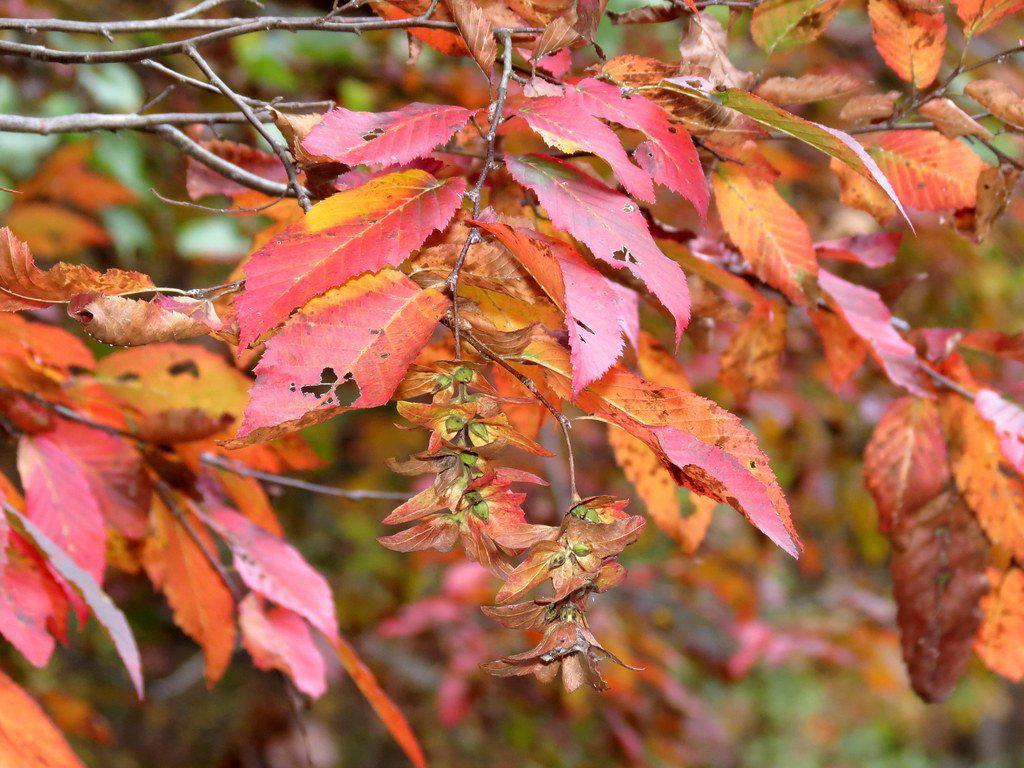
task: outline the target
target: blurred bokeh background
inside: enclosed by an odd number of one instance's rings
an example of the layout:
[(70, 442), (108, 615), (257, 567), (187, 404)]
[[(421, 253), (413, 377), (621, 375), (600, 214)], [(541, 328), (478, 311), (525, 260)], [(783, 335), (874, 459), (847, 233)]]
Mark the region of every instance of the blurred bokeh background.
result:
[[(840, 392), (833, 391), (807, 316), (793, 309), (781, 386), (737, 404), (716, 381), (718, 355), (739, 318), (722, 311), (697, 316), (679, 354), (695, 389), (740, 412), (760, 438), (788, 495), (807, 550), (799, 563), (787, 558), (730, 509), (719, 507), (702, 546), (691, 556), (653, 527), (623, 558), (631, 573), (623, 587), (597, 601), (591, 619), (604, 644), (642, 672), (608, 669), (611, 691), (566, 693), (530, 679), (491, 679), (477, 668), (482, 661), (519, 650), (520, 638), (491, 623), (478, 610), (494, 592), (494, 579), (456, 554), (395, 554), (376, 544), (387, 502), (353, 502), (271, 487), (287, 535), (331, 582), (343, 629), (404, 711), (436, 766), (750, 766), (754, 768), (981, 766), (1001, 768), (1024, 765), (1024, 691), (975, 665), (946, 704), (925, 706), (910, 691), (902, 669), (888, 570), (888, 546), (861, 478), (861, 455), (873, 424), (896, 393), (868, 367)], [(358, 767), (405, 765), (405, 759), (345, 674), (335, 668), (329, 693), (298, 716), (279, 678), (256, 671), (242, 652), (213, 691), (205, 689), (199, 649), (178, 630), (143, 574), (111, 572), (107, 589), (127, 613), (142, 648), (150, 696), (137, 704), (111, 648), (96, 631), (77, 636), (44, 670), (35, 670), (0, 643), (0, 664), (36, 694), (88, 765), (108, 767), (244, 768), (312, 765)], [(29, 243), (41, 262), (55, 259), (139, 269), (162, 285), (193, 287), (223, 282), (244, 256), (266, 220), (174, 205), (155, 196), (185, 200), (183, 157), (155, 137), (137, 133), (49, 136), (0, 133), (0, 184), (21, 194), (0, 193), (0, 221)], [(352, 110), (378, 110), (420, 100), (480, 106), (487, 102), (487, 84), (471, 60), (450, 60), (426, 48), (411, 67), (404, 33), (265, 32), (210, 46), (205, 55), (237, 90), (262, 99), (331, 100)], [(1018, 198), (991, 239), (977, 246), (937, 223), (904, 238), (897, 263), (879, 270), (844, 265), (844, 272), (881, 292), (895, 313), (918, 327), (953, 326), (1022, 331), (1024, 300), (1023, 206)], [(159, 71), (132, 65), (71, 66), (4, 58), (0, 67), (0, 112), (30, 115), (137, 111), (171, 84)], [(394, 429), (394, 411), (383, 409), (340, 418), (307, 434), (324, 465), (307, 478), (351, 488), (403, 489), (405, 480), (388, 472), (383, 460), (420, 449), (420, 435)], [(734, 17), (730, 53), (737, 65), (755, 72), (790, 74), (827, 68), (854, 72), (882, 88), (896, 87), (874, 52), (863, 4), (848, 2), (824, 36), (809, 46), (768, 59), (750, 43), (744, 14)], [(780, 142), (768, 150), (785, 192), (821, 240), (874, 230), (871, 219), (839, 205), (836, 183), (822, 159)], [(186, 6), (160, 0), (0, 0), (0, 15), (101, 19), (150, 18)], [(576, 429), (584, 492), (634, 495), (611, 456), (602, 425), (582, 422)], [(608, 54), (630, 52), (673, 60), (685, 19), (627, 28), (602, 23), (599, 42)], [(164, 112), (229, 109), (219, 96), (178, 86), (158, 103)], [(532, 493), (528, 513), (538, 523), (555, 520), (560, 485)], [(982, 56), (1021, 36), (1021, 22), (1011, 20), (971, 48)], [(1009, 366), (1000, 385), (1010, 396), (1024, 397), (1020, 367)], [(330, 3), (268, 3), (283, 13), (329, 11)], [(521, 465), (558, 478), (562, 464), (529, 458)], [(219, 136), (259, 144), (250, 128), (220, 128)], [(103, 46), (98, 40), (53, 34), (63, 47)], [(826, 102), (805, 113), (828, 124), (839, 107)], [(659, 214), (692, 223), (678, 202), (665, 201)], [(1024, 79), (1009, 61), (998, 76), (1019, 87)], [(247, 2), (227, 2), (216, 13), (251, 13)], [(647, 325), (668, 341), (668, 328), (652, 314)], [(575, 64), (585, 68), (594, 54), (579, 52)], [(543, 431), (542, 440), (557, 451), (556, 435)], [(999, 139), (1005, 152), (1019, 151), (1009, 139)]]

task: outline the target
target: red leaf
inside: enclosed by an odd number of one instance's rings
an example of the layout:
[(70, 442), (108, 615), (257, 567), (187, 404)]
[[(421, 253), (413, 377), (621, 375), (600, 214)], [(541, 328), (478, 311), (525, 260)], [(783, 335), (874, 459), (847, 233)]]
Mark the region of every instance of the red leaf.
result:
[[(55, 641), (45, 625), (52, 612), (52, 605), (45, 579), (50, 577), (36, 569), (27, 555), (15, 548), (5, 565), (0, 562), (0, 634), (9, 642), (33, 665), (41, 668), (47, 664), (55, 647)], [(6, 526), (6, 518), (0, 513), (0, 527)]]
[(64, 453), (78, 464), (107, 523), (129, 538), (143, 538), (147, 532), (151, 493), (151, 485), (139, 453), (130, 441), (90, 427), (61, 419), (47, 436), (60, 446)]
[(601, 377), (621, 355), (623, 348), (623, 335), (630, 335), (637, 320), (636, 307), (626, 305), (612, 283), (587, 264), (577, 252), (567, 245), (525, 228), (513, 228), (502, 223), (481, 222), (479, 226), (494, 235), (512, 252), (565, 315), (571, 353), (573, 397), (589, 383)]
[(304, 619), (290, 610), (277, 606), (267, 607), (256, 593), (251, 593), (239, 604), (239, 622), (242, 632), (243, 644), (252, 657), (256, 667), (262, 670), (277, 669), (290, 677), (298, 690), (314, 699), (320, 697), (326, 690), (326, 666)]
[(933, 401), (908, 397), (894, 401), (879, 421), (866, 447), (864, 459), (864, 469), (866, 484), (873, 496), (878, 509), (880, 530), (888, 531), (906, 515), (922, 506), (940, 493), (951, 478), (944, 436), (938, 411)]
[(103, 591), (93, 577), (79, 566), (30, 519), (12, 507), (6, 506), (7, 513), (16, 518), (30, 541), (44, 556), (47, 562), (57, 574), (69, 583), (81, 597), (98, 621), (108, 633), (131, 678), (139, 699), (143, 698), (143, 685), (139, 652), (130, 628), (123, 614)]
[(199, 513), (226, 541), (233, 554), (235, 569), (247, 586), (275, 603), (300, 615), (334, 642), (339, 636), (333, 600), (329, 586), (322, 576), (311, 567), (294, 547), (264, 530), (233, 510), (214, 504)]
[(527, 155), (506, 157), (506, 167), (515, 180), (534, 191), (555, 225), (587, 245), (596, 257), (618, 268), (625, 268), (644, 283), (676, 320), (676, 338), (678, 342), (690, 316), (690, 299), (685, 276), (679, 266), (660, 251), (650, 234), (647, 224), (635, 203), (567, 163), (547, 156)]
[(469, 121), (472, 111), (461, 107), (413, 102), (396, 111), (376, 113), (352, 111), (339, 107), (324, 115), (323, 120), (303, 139), (302, 146), (307, 151), (351, 166), (364, 165), (380, 167), (405, 163), (425, 155), (446, 142)]
[(386, 270), (353, 280), (304, 306), (267, 345), (267, 350), (255, 371), (257, 376), (238, 436), (249, 442), (276, 436), (283, 432), (319, 422), (350, 409), (375, 407), (387, 403), (418, 353), (432, 336), (437, 321), (449, 303), (436, 289), (422, 290), (400, 272)]
[(993, 424), (999, 439), (1000, 446), (1004, 455), (1018, 472), (1024, 475), (1024, 411), (1018, 406), (1004, 399), (991, 389), (981, 389), (975, 394), (974, 403), (981, 416)]
[(465, 186), (463, 179), (438, 180), (422, 170), (407, 170), (376, 178), (356, 188), (340, 192), (314, 206), (301, 221), (291, 226), (254, 254), (245, 267), (246, 289), (237, 299), (242, 345), (247, 346), (263, 334), (281, 324), (292, 311), (309, 301), (361, 274), (399, 265), (424, 242), (431, 232), (445, 227), (460, 204)]
[(635, 161), (650, 174), (655, 181), (690, 201), (702, 217), (706, 216), (709, 200), (709, 188), (696, 149), (688, 131), (670, 121), (666, 112), (653, 102), (638, 94), (624, 96), (621, 87), (593, 78), (587, 78), (571, 86), (579, 95), (579, 102), (594, 115), (644, 134), (647, 140), (638, 146), (634, 154)]
[(66, 451), (52, 432), (33, 436), (23, 436), (19, 439), (17, 464), (25, 491), (26, 516), (98, 582), (102, 582), (105, 563), (106, 534), (102, 512), (83, 467), (74, 456)]
[(890, 380), (919, 396), (928, 397), (918, 378), (918, 361), (914, 347), (904, 340), (892, 325), (892, 316), (877, 293), (866, 288), (848, 282), (824, 270), (819, 270), (819, 285), (827, 295), (832, 306), (846, 321), (854, 332), (868, 344), (873, 355), (884, 369)]

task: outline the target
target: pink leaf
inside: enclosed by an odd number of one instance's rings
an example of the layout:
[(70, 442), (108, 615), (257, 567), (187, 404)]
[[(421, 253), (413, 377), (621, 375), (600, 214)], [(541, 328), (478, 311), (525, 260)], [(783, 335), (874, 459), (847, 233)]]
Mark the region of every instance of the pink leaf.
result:
[(626, 268), (636, 277), (644, 282), (676, 321), (677, 344), (690, 317), (690, 298), (685, 276), (680, 267), (661, 252), (650, 234), (647, 224), (635, 203), (569, 164), (547, 156), (526, 155), (506, 157), (507, 169), (516, 181), (534, 191), (556, 227), (564, 230), (588, 246), (596, 257), (618, 268)]
[(706, 217), (710, 197), (709, 188), (696, 149), (688, 132), (682, 127), (671, 122), (666, 112), (654, 103), (640, 95), (625, 96), (617, 85), (588, 77), (571, 86), (579, 95), (581, 104), (593, 115), (643, 133), (647, 139), (635, 151), (636, 162), (659, 183), (690, 201), (702, 217)]
[(256, 525), (235, 511), (213, 503), (200, 512), (203, 519), (223, 537), (233, 554), (235, 568), (244, 583), (257, 593), (303, 617), (335, 643), (339, 636), (333, 600), (329, 586), (322, 576), (312, 568), (295, 548)]
[(109, 635), (131, 678), (139, 698), (143, 698), (143, 684), (139, 651), (124, 614), (117, 607), (90, 574), (82, 568), (38, 526), (30, 519), (12, 507), (6, 506), (7, 512), (18, 520), (28, 539), (42, 554), (52, 570), (73, 587)]
[(631, 309), (626, 299), (615, 290), (615, 286), (592, 267), (570, 246), (525, 228), (513, 228), (505, 224), (480, 222), (479, 226), (497, 237), (518, 259), (552, 299), (565, 313), (571, 356), (572, 374), (572, 392), (574, 397), (589, 383), (601, 377), (621, 355), (623, 348), (623, 335), (631, 335), (638, 321), (635, 304)]
[(251, 593), (239, 603), (239, 622), (242, 632), (243, 644), (253, 659), (255, 666), (262, 670), (277, 669), (290, 677), (298, 690), (312, 698), (319, 698), (326, 689), (326, 666), (304, 619), (290, 610), (277, 606), (267, 607), (256, 593)]
[(879, 268), (894, 262), (902, 237), (902, 232), (880, 232), (866, 235), (857, 235), (837, 240), (819, 242), (814, 244), (815, 252), (820, 257), (852, 262), (873, 268)]
[(427, 154), (435, 148), (445, 143), (468, 122), (472, 114), (470, 110), (456, 106), (443, 106), (414, 102), (396, 111), (377, 113), (352, 111), (339, 107), (324, 115), (322, 122), (312, 129), (302, 142), (303, 149), (312, 154), (329, 157), (333, 160), (352, 166), (364, 164), (379, 167), (404, 163)]
[(606, 161), (629, 194), (647, 202), (654, 202), (654, 191), (651, 176), (631, 161), (614, 132), (597, 118), (588, 113), (575, 91), (570, 89), (560, 96), (545, 96), (526, 100), (514, 111), (552, 147), (569, 154), (583, 151), (592, 153)]
[(828, 296), (833, 307), (846, 321), (852, 330), (869, 345), (872, 353), (892, 381), (914, 394), (924, 397), (930, 396), (922, 387), (917, 374), (918, 361), (914, 347), (904, 340), (892, 325), (892, 316), (877, 293), (866, 288), (848, 282), (824, 270), (819, 270), (819, 285)]
[(26, 516), (98, 582), (102, 581), (105, 562), (106, 534), (102, 512), (85, 471), (72, 454), (68, 453), (58, 440), (54, 432), (31, 436), (25, 435), (19, 439), (17, 462), (25, 492)]
[(718, 446), (702, 441), (692, 434), (671, 426), (650, 427), (666, 456), (676, 465), (683, 468), (696, 467), (712, 476), (722, 484), (731, 496), (729, 503), (740, 511), (761, 531), (791, 556), (798, 557), (800, 549), (775, 507), (763, 484), (734, 457)]
[[(47, 664), (55, 647), (55, 640), (47, 630), (46, 623), (52, 612), (52, 603), (44, 580), (50, 577), (30, 565), (27, 556), (16, 556), (4, 565), (0, 564), (0, 634), (18, 650), (33, 665), (41, 668)], [(0, 528), (6, 528), (6, 517), (0, 512)]]
[(1004, 399), (992, 389), (981, 389), (975, 394), (974, 403), (981, 416), (994, 424), (1003, 454), (1019, 473), (1024, 474), (1024, 411), (1018, 406)]

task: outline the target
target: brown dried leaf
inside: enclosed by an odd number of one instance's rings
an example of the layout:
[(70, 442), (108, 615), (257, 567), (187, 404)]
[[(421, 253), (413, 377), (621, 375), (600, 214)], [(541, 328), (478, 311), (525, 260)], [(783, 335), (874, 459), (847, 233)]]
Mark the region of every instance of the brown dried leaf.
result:
[(900, 95), (898, 91), (891, 91), (885, 94), (866, 94), (852, 98), (844, 104), (838, 116), (839, 123), (845, 127), (862, 127), (884, 121), (893, 116), (895, 103)]
[(973, 639), (982, 621), (980, 602), (988, 587), (985, 573), (987, 542), (979, 525), (959, 494), (954, 489), (948, 489), (923, 506), (897, 521), (892, 536), (893, 549), (892, 572), (904, 658), (914, 690), (927, 702), (941, 701), (948, 697), (963, 671), (971, 653)]
[[(74, 296), (68, 306), (68, 314), (82, 324), (87, 333), (102, 342), (125, 347), (172, 341), (204, 335), (220, 330), (220, 322), (210, 302), (179, 298), (169, 307), (156, 299), (148, 301), (88, 292)], [(186, 309), (187, 313), (171, 307)]]
[(986, 140), (990, 140), (994, 137), (987, 129), (962, 110), (950, 99), (942, 98), (936, 98), (928, 101), (917, 109), (919, 113), (930, 120), (938, 131), (949, 140), (964, 136), (974, 136)]
[(992, 79), (984, 79), (971, 82), (964, 89), (965, 94), (976, 101), (1005, 123), (1018, 128), (1024, 128), (1024, 99), (1015, 90), (1005, 83)]

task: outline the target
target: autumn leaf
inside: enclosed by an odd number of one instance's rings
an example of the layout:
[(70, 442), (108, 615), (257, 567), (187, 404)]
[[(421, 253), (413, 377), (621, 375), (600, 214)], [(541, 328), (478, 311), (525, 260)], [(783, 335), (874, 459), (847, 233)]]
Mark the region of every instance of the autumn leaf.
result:
[(780, 196), (771, 182), (735, 163), (718, 163), (712, 178), (716, 204), (723, 227), (750, 265), (756, 275), (770, 285), (780, 290), (796, 304), (807, 304), (809, 294), (813, 295), (818, 267), (811, 237), (806, 224), (787, 202)]
[(446, 5), (469, 51), (485, 74), (490, 73), (497, 55), (497, 43), (494, 37), (494, 26), (482, 7), (476, 0), (445, 0)]
[(1010, 553), (1019, 561), (1024, 560), (1024, 483), (1008, 463), (1001, 450), (998, 437), (992, 425), (982, 417), (971, 403), (957, 396), (943, 397), (942, 415), (949, 445), (950, 460), (956, 484), (992, 542)]
[(570, 86), (578, 95), (578, 102), (594, 115), (627, 128), (641, 132), (646, 139), (634, 150), (634, 158), (639, 166), (649, 173), (654, 181), (690, 201), (701, 216), (706, 216), (709, 199), (708, 186), (692, 139), (682, 126), (672, 124), (665, 110), (640, 94), (624, 95), (622, 89), (610, 83), (593, 78), (586, 78)]
[(928, 211), (954, 210), (974, 207), (978, 177), (985, 164), (971, 149), (959, 141), (947, 139), (937, 132), (918, 130), (900, 130), (862, 136), (865, 147), (891, 181), (893, 189), (906, 207)]
[(567, 88), (563, 95), (525, 99), (515, 109), (515, 114), (522, 118), (550, 146), (567, 154), (589, 152), (601, 158), (607, 162), (629, 195), (647, 202), (654, 202), (654, 192), (652, 178), (647, 172), (633, 163), (627, 155), (618, 138), (612, 130), (587, 110), (585, 102), (574, 88)]
[(257, 378), (236, 439), (254, 442), (333, 417), (347, 409), (376, 407), (388, 402), (408, 368), (431, 337), (438, 319), (448, 306), (447, 298), (433, 289), (422, 290), (396, 270), (385, 270), (355, 279), (306, 304), (268, 343), (266, 352), (255, 370)]
[(230, 662), (235, 648), (234, 601), (228, 587), (206, 556), (216, 556), (216, 547), (212, 537), (202, 524), (190, 513), (183, 519), (176, 518), (162, 502), (158, 501), (153, 506), (153, 536), (147, 539), (143, 555), (146, 571), (153, 584), (165, 594), (176, 624), (203, 649), (205, 677), (208, 686), (212, 687), (223, 675)]
[(702, 542), (711, 520), (713, 510), (717, 502), (706, 497), (691, 495), (693, 510), (689, 515), (684, 513), (679, 489), (670, 472), (664, 467), (657, 454), (642, 441), (624, 430), (609, 425), (608, 439), (616, 461), (643, 501), (652, 520), (663, 532), (679, 543), (685, 554), (693, 554)]
[(755, 7), (751, 19), (751, 34), (757, 45), (768, 53), (808, 43), (820, 36), (838, 12), (841, 2), (837, 0), (766, 0)]
[(256, 525), (235, 511), (219, 505), (209, 503), (198, 513), (226, 542), (233, 553), (235, 570), (249, 588), (277, 604), (301, 616), (333, 642), (338, 639), (338, 629), (333, 600), (328, 584), (306, 561), (294, 547)]
[(1024, 681), (1024, 653), (1019, 639), (1024, 633), (1024, 570), (1013, 565), (1002, 574), (991, 573), (992, 590), (983, 600), (984, 620), (974, 646), (978, 655), (989, 668), (1001, 675), (1016, 682)]
[(839, 72), (826, 74), (809, 74), (796, 77), (785, 77), (779, 76), (767, 78), (757, 86), (755, 93), (761, 98), (778, 105), (795, 104), (804, 104), (847, 95), (859, 89), (864, 85), (863, 81), (852, 75)]
[(980, 602), (988, 587), (985, 573), (988, 545), (980, 526), (958, 493), (951, 489), (942, 492), (921, 506), (894, 520), (892, 535), (893, 544), (892, 575), (904, 658), (914, 690), (927, 702), (941, 701), (948, 697), (964, 670), (971, 654), (974, 637), (982, 621)]
[(75, 294), (68, 305), (68, 314), (82, 324), (88, 334), (99, 341), (116, 346), (134, 346), (178, 340), (215, 333), (222, 330), (223, 325), (209, 301), (176, 297), (169, 300), (158, 297), (149, 302), (120, 296), (106, 296), (93, 292)]
[(913, 394), (927, 398), (918, 375), (918, 359), (913, 346), (903, 339), (893, 326), (891, 314), (877, 293), (844, 280), (825, 270), (819, 270), (819, 284), (829, 303), (837, 314), (841, 315), (852, 331), (864, 341), (891, 381), (903, 387)]
[(466, 181), (457, 178), (439, 181), (423, 170), (398, 171), (371, 180), (361, 186), (338, 193), (314, 206), (301, 221), (287, 229), (254, 254), (245, 267), (246, 287), (236, 300), (241, 331), (241, 342), (245, 347), (282, 323), (296, 308), (359, 275), (400, 264), (425, 241), (431, 232), (445, 227), (460, 204)]
[(302, 146), (307, 152), (352, 166), (365, 165), (378, 168), (406, 163), (423, 156), (449, 141), (470, 119), (472, 111), (461, 107), (413, 102), (396, 111), (378, 113), (353, 111), (339, 107), (324, 115), (320, 123), (314, 127), (302, 141)]
[(250, 593), (239, 604), (239, 621), (243, 644), (258, 669), (266, 670), (277, 669), (290, 677), (299, 691), (314, 699), (318, 698), (326, 691), (326, 666), (306, 623), (299, 615), (279, 606), (269, 606), (255, 593)]
[(130, 292), (151, 289), (154, 285), (149, 277), (140, 273), (113, 269), (101, 273), (83, 265), (59, 263), (47, 270), (40, 269), (36, 264), (27, 244), (17, 238), (8, 227), (0, 228), (0, 311), (12, 311), (44, 308), (52, 304), (67, 301), (75, 294), (91, 291), (106, 293)]
[(951, 478), (942, 425), (934, 400), (904, 397), (893, 402), (879, 421), (865, 449), (864, 470), (866, 485), (874, 498), (878, 510), (880, 531), (890, 531), (904, 517), (922, 507), (940, 494)]
[(506, 165), (511, 175), (520, 183), (534, 191), (555, 225), (567, 231), (590, 248), (595, 257), (615, 267), (627, 269), (643, 282), (675, 319), (677, 343), (690, 318), (689, 294), (682, 269), (658, 249), (636, 204), (565, 162), (547, 156), (527, 155), (506, 158)]
[(1024, 127), (1024, 98), (1006, 83), (991, 79), (974, 80), (967, 84), (964, 89), (965, 94), (983, 106), (996, 117), (1010, 125), (1019, 128)]
[(981, 389), (975, 394), (974, 403), (979, 414), (994, 425), (1004, 455), (1019, 473), (1024, 474), (1024, 413), (1019, 406), (1006, 400), (990, 389)]
[(953, 0), (958, 16), (964, 24), (969, 35), (979, 35), (989, 30), (1001, 20), (1024, 9), (1024, 0)]
[(636, 308), (626, 305), (610, 282), (586, 263), (580, 255), (568, 245), (523, 228), (514, 228), (502, 223), (481, 222), (479, 226), (492, 234), (511, 251), (565, 314), (565, 322), (569, 337), (573, 375), (572, 391), (575, 396), (585, 385), (601, 377), (622, 354), (624, 336), (635, 322)]
[(874, 234), (858, 235), (831, 241), (819, 241), (814, 244), (815, 251), (819, 258), (827, 258), (856, 263), (871, 268), (879, 268), (894, 263), (903, 235), (898, 232), (879, 232)]
[(57, 437), (49, 432), (38, 435), (21, 437), (18, 444), (18, 469), (25, 490), (26, 516), (35, 524), (97, 582), (102, 582), (105, 564), (106, 532), (102, 513), (82, 464), (66, 451)]
[[(23, 541), (9, 530), (5, 515), (0, 514), (0, 527), (6, 535), (0, 537), (0, 547), (5, 551), (0, 557), (0, 634), (34, 666), (42, 668), (49, 662), (55, 647), (55, 639), (46, 626), (55, 612), (46, 580), (51, 577), (30, 555)], [(11, 550), (7, 550), (7, 539), (11, 540)]]
[(918, 88), (925, 88), (935, 80), (942, 62), (946, 40), (946, 23), (941, 9), (933, 13), (905, 9), (895, 0), (868, 0), (868, 11), (872, 26), (874, 42), (882, 58), (900, 78), (911, 83)]
[(0, 765), (13, 768), (84, 768), (64, 738), (36, 701), (4, 673), (0, 671)]
[(927, 101), (918, 108), (918, 112), (923, 116), (932, 121), (936, 129), (947, 139), (953, 139), (964, 136), (973, 136), (990, 141), (993, 137), (991, 132), (964, 111), (951, 100), (946, 98), (937, 98)]
[(786, 307), (778, 303), (764, 302), (753, 309), (731, 338), (720, 359), (719, 381), (741, 402), (753, 391), (771, 389), (778, 384), (781, 372), (782, 357), (786, 343), (787, 320)]
[(71, 559), (66, 552), (53, 541), (31, 520), (13, 507), (5, 506), (7, 514), (16, 520), (20, 529), (45, 559), (56, 575), (70, 585), (107, 632), (127, 670), (139, 699), (143, 699), (143, 684), (139, 651), (125, 616), (102, 590), (94, 578)]

